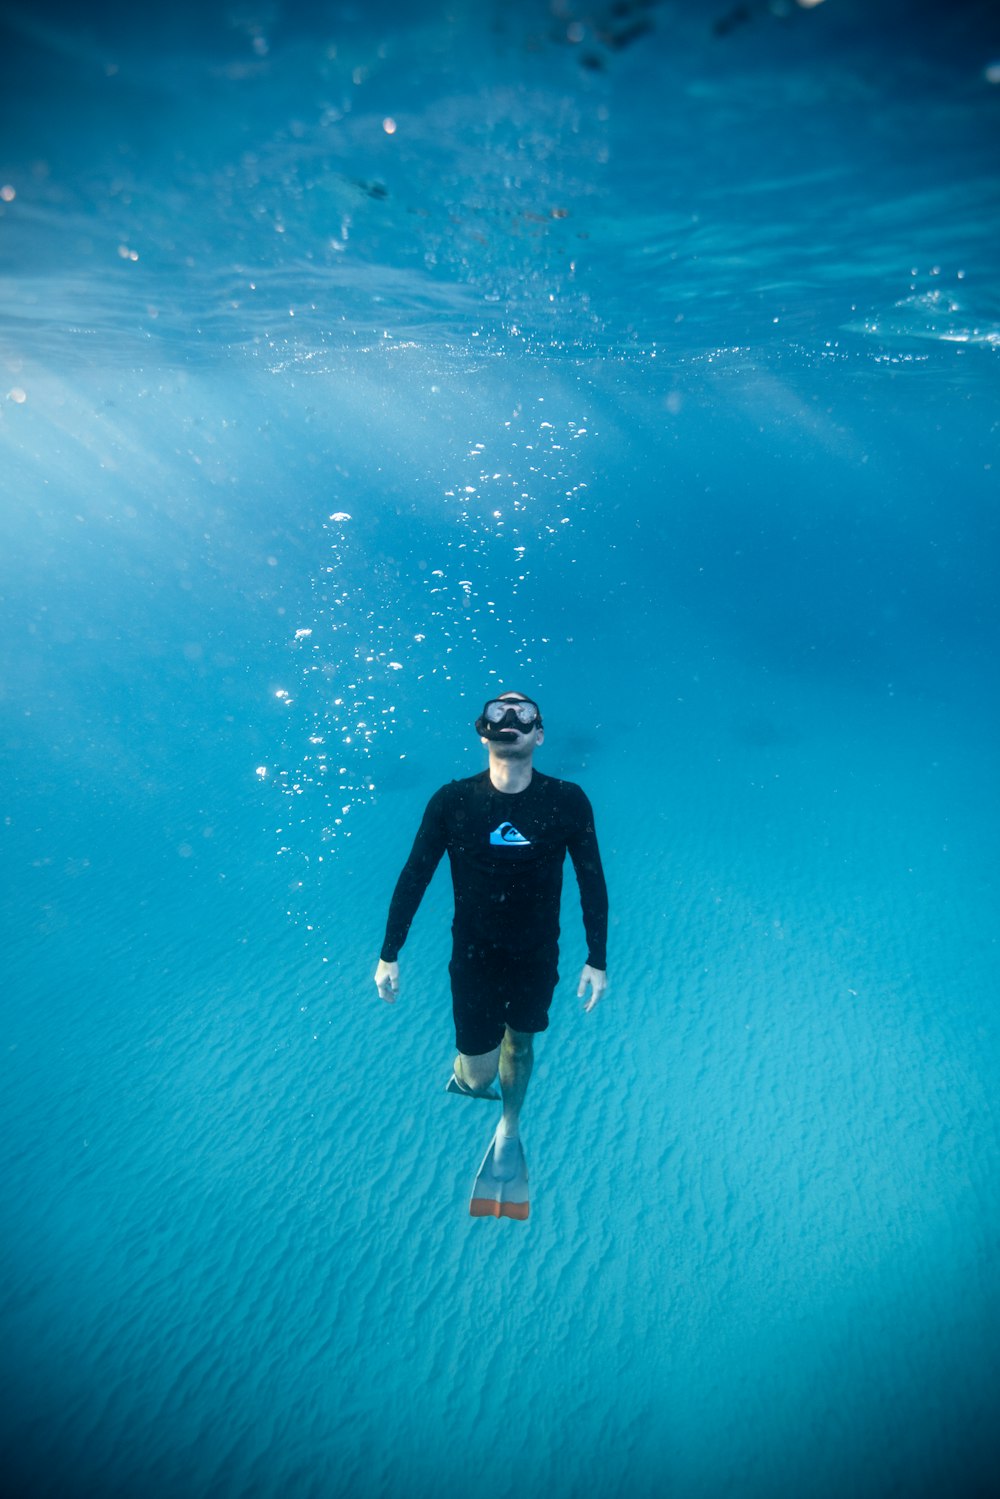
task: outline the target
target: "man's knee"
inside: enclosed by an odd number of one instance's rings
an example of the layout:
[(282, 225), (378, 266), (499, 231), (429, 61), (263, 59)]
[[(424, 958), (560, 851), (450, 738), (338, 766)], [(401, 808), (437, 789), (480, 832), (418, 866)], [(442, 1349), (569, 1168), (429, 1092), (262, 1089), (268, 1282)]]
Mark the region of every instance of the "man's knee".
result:
[(505, 1033), (504, 1045), (509, 1054), (518, 1058), (527, 1058), (532, 1056), (534, 1037), (533, 1033), (521, 1032), (514, 1030), (508, 1026)]

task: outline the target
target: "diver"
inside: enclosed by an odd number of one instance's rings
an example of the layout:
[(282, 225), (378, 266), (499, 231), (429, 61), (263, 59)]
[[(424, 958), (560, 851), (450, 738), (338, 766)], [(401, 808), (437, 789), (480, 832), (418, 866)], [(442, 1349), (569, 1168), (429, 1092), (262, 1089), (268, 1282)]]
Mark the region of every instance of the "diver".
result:
[(395, 1003), (399, 990), (398, 954), (442, 854), (448, 852), (454, 891), (453, 952), (449, 963), (457, 1052), (447, 1091), (478, 1099), (499, 1099), (493, 1085), (499, 1071), (504, 1113), (480, 1169), (469, 1208), (472, 1215), (526, 1219), (529, 1212), (526, 1165), (519, 1129), (520, 1114), (533, 1065), (533, 1037), (548, 1027), (548, 1012), (557, 980), (560, 899), (565, 855), (571, 856), (579, 886), (588, 955), (576, 991), (590, 1013), (605, 992), (608, 898), (590, 803), (580, 787), (533, 770), (533, 754), (545, 737), (538, 703), (520, 693), (506, 692), (486, 703), (475, 725), (490, 758), (486, 772), (445, 785), (432, 796), (391, 899), (385, 937), (374, 978), (381, 999)]

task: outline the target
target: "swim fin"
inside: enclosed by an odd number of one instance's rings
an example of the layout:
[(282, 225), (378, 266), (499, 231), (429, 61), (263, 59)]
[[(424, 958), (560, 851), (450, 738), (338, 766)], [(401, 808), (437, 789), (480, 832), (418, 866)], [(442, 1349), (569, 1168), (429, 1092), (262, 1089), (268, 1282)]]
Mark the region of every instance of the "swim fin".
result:
[(500, 1096), (494, 1089), (490, 1088), (480, 1091), (473, 1090), (453, 1073), (446, 1085), (445, 1091), (467, 1097), (490, 1100), (499, 1101)]
[(475, 1182), (470, 1203), (470, 1215), (476, 1217), (506, 1217), (522, 1221), (529, 1217), (528, 1175), (523, 1146), (517, 1140), (517, 1164), (513, 1175), (502, 1180), (496, 1173), (494, 1152), (496, 1136), (494, 1136), (484, 1158)]

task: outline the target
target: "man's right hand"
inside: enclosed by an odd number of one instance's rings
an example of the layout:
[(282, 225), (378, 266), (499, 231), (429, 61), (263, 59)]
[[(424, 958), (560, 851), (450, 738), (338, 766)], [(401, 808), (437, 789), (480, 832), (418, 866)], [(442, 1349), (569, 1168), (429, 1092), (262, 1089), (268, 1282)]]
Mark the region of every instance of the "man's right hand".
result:
[(395, 1003), (399, 988), (399, 966), (398, 962), (389, 963), (379, 959), (375, 973), (374, 979), (380, 998), (389, 1003)]

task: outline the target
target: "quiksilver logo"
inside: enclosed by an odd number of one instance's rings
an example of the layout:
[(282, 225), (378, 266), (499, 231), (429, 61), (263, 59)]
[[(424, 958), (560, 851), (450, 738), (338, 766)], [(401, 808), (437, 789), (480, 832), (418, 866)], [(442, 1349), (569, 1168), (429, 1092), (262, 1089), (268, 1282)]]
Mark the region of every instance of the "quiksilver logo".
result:
[(530, 845), (530, 840), (525, 837), (509, 822), (502, 822), (490, 835), (490, 845)]

